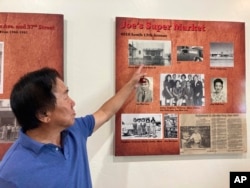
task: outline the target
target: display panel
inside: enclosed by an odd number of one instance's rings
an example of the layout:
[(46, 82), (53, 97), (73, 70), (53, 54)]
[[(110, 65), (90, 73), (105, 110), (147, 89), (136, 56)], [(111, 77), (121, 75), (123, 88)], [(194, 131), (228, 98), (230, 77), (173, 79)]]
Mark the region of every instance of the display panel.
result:
[(10, 104), (9, 99), (11, 90), (14, 83), (24, 74), (30, 71), (43, 67), (49, 67), (56, 68), (63, 77), (63, 15), (57, 14), (20, 13), (0, 13), (0, 160), (8, 147), (16, 140), (20, 128), (10, 108)]
[[(137, 69), (140, 64), (144, 64), (143, 70), (146, 74), (139, 86), (116, 116), (115, 155), (119, 156), (134, 155), (154, 155), (218, 153), (246, 152), (246, 126), (245, 115), (246, 111), (245, 90), (245, 24), (241, 22), (205, 21), (134, 18), (116, 17), (116, 91), (120, 89)], [(241, 142), (241, 147), (235, 146), (234, 151), (231, 147), (229, 131), (235, 130), (231, 122), (239, 129)], [(191, 145), (185, 144), (185, 150), (183, 143), (185, 139)], [(203, 113), (205, 119), (199, 118)], [(153, 120), (157, 117), (157, 125)], [(221, 130), (224, 134), (217, 134)], [(225, 138), (226, 142), (220, 142)], [(237, 121), (231, 117), (236, 117)], [(157, 137), (153, 136), (157, 132)], [(192, 147), (197, 144), (196, 148)]]

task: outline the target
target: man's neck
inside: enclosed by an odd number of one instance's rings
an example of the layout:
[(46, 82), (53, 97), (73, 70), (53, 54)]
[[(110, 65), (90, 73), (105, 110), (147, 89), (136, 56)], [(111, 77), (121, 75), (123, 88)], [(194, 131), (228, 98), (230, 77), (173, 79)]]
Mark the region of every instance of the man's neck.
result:
[(39, 127), (35, 129), (33, 129), (26, 131), (26, 135), (27, 135), (34, 140), (41, 143), (46, 144), (53, 144), (61, 147), (61, 131), (52, 130), (41, 128), (43, 127)]

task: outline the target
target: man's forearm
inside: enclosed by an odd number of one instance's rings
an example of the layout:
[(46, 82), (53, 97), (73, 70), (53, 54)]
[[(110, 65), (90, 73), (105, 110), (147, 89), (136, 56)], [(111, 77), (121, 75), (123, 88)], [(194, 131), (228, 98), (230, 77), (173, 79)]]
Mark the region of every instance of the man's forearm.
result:
[(99, 110), (94, 113), (95, 121), (95, 130), (99, 128), (102, 124), (109, 120), (122, 106), (130, 95), (133, 90), (134, 90), (140, 79), (144, 74), (141, 73), (142, 67), (144, 66), (140, 66), (129, 81), (112, 97), (102, 105), (99, 109)]
[(106, 115), (107, 120), (106, 121), (110, 119), (122, 106), (130, 95), (133, 90), (135, 89), (134, 84), (133, 84), (129, 82), (117, 92), (116, 95), (115, 95), (107, 101), (101, 106), (100, 110), (104, 112)]

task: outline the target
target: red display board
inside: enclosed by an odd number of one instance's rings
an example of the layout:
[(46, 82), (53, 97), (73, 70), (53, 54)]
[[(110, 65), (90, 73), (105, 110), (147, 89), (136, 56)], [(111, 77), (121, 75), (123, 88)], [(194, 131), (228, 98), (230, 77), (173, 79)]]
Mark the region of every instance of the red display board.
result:
[[(131, 96), (127, 102), (116, 116), (115, 147), (115, 155), (119, 156), (134, 155), (159, 155), (209, 153), (223, 153), (246, 152), (245, 115), (246, 110), (245, 91), (245, 23), (239, 22), (180, 20), (136, 18), (116, 17), (116, 90), (120, 89), (132, 75), (140, 64), (144, 64), (143, 72), (147, 72), (144, 80)], [(240, 134), (235, 141), (229, 132), (235, 130), (235, 125)], [(231, 143), (236, 142), (243, 143), (234, 147)], [(232, 126), (229, 122), (235, 122)]]
[(13, 84), (24, 74), (28, 72), (45, 66), (55, 68), (63, 75), (63, 15), (55, 14), (17, 13), (0, 13), (0, 160), (5, 152), (17, 137), (19, 126), (10, 108), (9, 99), (10, 94)]

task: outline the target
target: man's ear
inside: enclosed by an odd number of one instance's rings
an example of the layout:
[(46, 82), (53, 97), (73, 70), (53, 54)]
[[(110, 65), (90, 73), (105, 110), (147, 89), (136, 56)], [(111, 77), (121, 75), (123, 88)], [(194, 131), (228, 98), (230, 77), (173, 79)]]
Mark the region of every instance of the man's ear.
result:
[(38, 112), (37, 115), (36, 115), (39, 120), (44, 123), (48, 123), (50, 121), (49, 112)]

